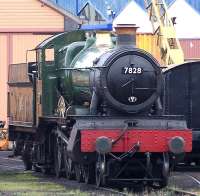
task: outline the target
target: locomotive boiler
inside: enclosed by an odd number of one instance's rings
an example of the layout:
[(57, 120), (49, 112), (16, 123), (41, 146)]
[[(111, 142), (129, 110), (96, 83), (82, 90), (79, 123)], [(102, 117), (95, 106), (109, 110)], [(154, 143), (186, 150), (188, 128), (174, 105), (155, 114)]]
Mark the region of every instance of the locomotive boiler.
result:
[[(167, 185), (169, 170), (174, 158), (185, 152), (190, 152), (192, 147), (192, 138), (191, 131), (187, 127), (183, 116), (171, 115), (166, 116), (163, 111), (161, 96), (163, 89), (163, 81), (162, 72), (158, 63), (151, 55), (144, 51), (135, 47), (135, 39), (136, 27), (120, 25), (116, 29), (116, 43), (107, 32), (96, 33), (96, 37), (91, 33), (87, 34), (82, 31), (78, 31), (57, 35), (45, 41), (36, 47), (37, 63), (29, 63), (28, 69), (29, 79), (32, 85), (32, 115), (31, 126), (27, 126), (25, 131), (20, 128), (17, 111), (11, 111), (11, 116), (9, 129), (10, 139), (23, 138), (24, 143), (23, 158), (27, 169), (34, 167), (35, 170), (40, 170), (45, 173), (53, 171), (59, 177), (63, 171), (68, 179), (75, 177), (77, 181), (94, 182), (99, 186), (115, 182), (137, 184), (147, 184), (156, 188), (160, 188)], [(10, 102), (14, 101), (13, 95), (16, 91), (10, 94)]]

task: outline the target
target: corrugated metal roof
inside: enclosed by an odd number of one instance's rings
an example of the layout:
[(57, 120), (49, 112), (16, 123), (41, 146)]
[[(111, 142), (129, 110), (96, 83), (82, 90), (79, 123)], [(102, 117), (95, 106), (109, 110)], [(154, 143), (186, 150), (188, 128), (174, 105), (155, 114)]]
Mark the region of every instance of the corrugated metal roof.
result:
[(62, 9), (64, 8), (61, 6), (57, 6), (57, 4), (52, 2), (48, 0), (38, 0), (41, 2), (54, 9), (65, 16), (67, 16), (71, 18), (71, 19), (75, 21), (79, 24), (81, 23), (81, 20), (75, 15), (71, 13), (66, 9)]
[[(67, 10), (76, 15), (88, 1), (90, 3), (99, 10), (105, 18), (109, 18), (107, 14), (107, 7), (110, 6), (113, 11), (118, 15), (128, 2), (131, 2), (128, 0), (48, 0), (56, 3), (60, 6)], [(200, 13), (200, 5), (199, 0), (186, 0), (194, 9)], [(145, 8), (144, 4), (144, 0), (132, 0), (134, 1), (140, 5), (143, 9)], [(176, 0), (165, 0), (168, 5), (174, 2)]]
[(186, 0), (199, 14), (200, 12), (200, 4), (199, 0)]
[[(67, 10), (76, 15), (76, 0), (66, 0), (68, 1), (64, 0), (48, 0), (51, 1), (57, 4), (61, 7)], [(77, 1), (80, 2), (80, 1), (81, 0)]]
[(109, 18), (107, 14), (107, 9), (109, 5), (113, 11), (117, 14), (124, 8), (129, 1), (130, 0), (104, 0), (106, 1), (100, 0), (64, 0), (48, 0), (53, 2), (58, 4), (58, 5), (71, 12), (74, 14), (76, 14), (83, 8), (86, 3), (91, 3), (97, 10), (101, 12), (101, 13), (105, 18)]

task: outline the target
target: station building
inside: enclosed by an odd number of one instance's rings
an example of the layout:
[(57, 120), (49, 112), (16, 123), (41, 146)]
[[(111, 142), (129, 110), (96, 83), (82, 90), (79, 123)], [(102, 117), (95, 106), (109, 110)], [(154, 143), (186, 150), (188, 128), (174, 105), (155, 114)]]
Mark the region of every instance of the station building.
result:
[(34, 48), (41, 42), (47, 38), (57, 33), (74, 29), (78, 27), (81, 23), (80, 19), (69, 12), (57, 6), (51, 2), (46, 0), (1, 0), (0, 3), (0, 120), (7, 121), (7, 101), (8, 97), (7, 94), (8, 68), (10, 64), (26, 63), (26, 51)]

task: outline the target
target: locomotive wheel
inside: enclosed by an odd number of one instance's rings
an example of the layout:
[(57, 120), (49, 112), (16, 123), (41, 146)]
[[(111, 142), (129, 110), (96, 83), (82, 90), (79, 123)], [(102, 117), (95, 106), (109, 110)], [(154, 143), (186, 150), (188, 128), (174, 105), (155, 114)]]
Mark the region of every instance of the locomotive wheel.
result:
[(41, 168), (39, 167), (35, 164), (33, 164), (33, 170), (36, 172), (41, 172)]
[(23, 151), (24, 142), (22, 140), (18, 139), (17, 140), (13, 142), (13, 156), (17, 156), (22, 155)]
[(56, 142), (54, 153), (54, 168), (56, 177), (60, 177), (61, 176), (62, 162), (62, 150), (58, 140), (58, 139), (57, 137)]
[(106, 183), (104, 175), (105, 171), (105, 165), (106, 167), (105, 160), (105, 156), (99, 154), (98, 157), (98, 159), (96, 163), (95, 173), (96, 181), (96, 185), (97, 187), (104, 186)]
[(47, 175), (51, 174), (51, 169), (50, 168), (42, 167), (41, 170), (43, 174)]
[(70, 180), (73, 178), (73, 168), (74, 168), (72, 160), (67, 156), (66, 147), (64, 147), (64, 162), (65, 174), (67, 179)]
[(156, 178), (157, 176), (162, 179), (161, 180), (160, 182), (152, 182), (151, 181), (150, 186), (155, 189), (160, 189), (166, 187), (168, 183), (169, 175), (169, 155), (167, 153), (163, 153), (163, 157), (158, 159), (157, 161), (158, 163), (156, 165), (156, 169), (157, 173), (156, 174)]
[(32, 162), (26, 161), (24, 161), (25, 170), (32, 170)]
[(94, 182), (95, 178), (94, 179), (95, 175), (94, 170), (94, 166), (92, 165), (84, 165), (83, 168), (83, 179), (86, 184), (89, 184)]
[(27, 141), (24, 145), (24, 148), (22, 154), (22, 158), (24, 163), (25, 169), (26, 170), (31, 170), (32, 168), (32, 160), (31, 153), (32, 147), (32, 143), (28, 142)]
[(158, 182), (150, 182), (150, 184), (149, 185), (154, 189), (158, 190), (163, 188), (167, 186), (168, 182), (168, 179), (162, 179), (162, 181)]
[(82, 182), (83, 180), (82, 169), (80, 164), (75, 164), (75, 174), (77, 182)]
[(72, 163), (69, 163), (72, 161), (68, 158), (66, 158), (64, 164), (65, 162), (65, 171), (66, 177), (69, 181), (72, 177)]

